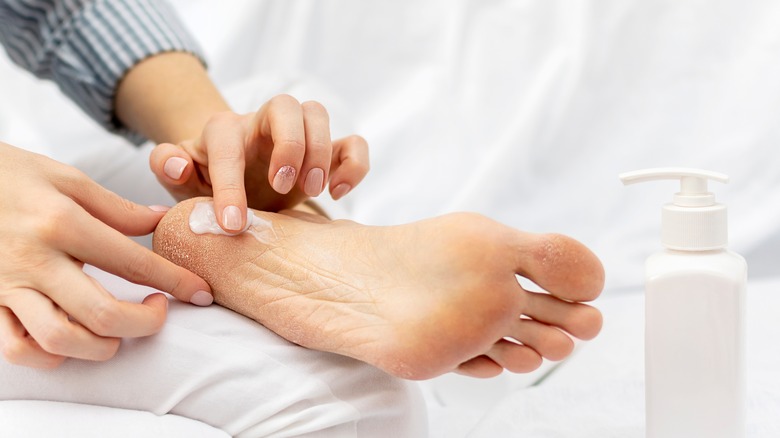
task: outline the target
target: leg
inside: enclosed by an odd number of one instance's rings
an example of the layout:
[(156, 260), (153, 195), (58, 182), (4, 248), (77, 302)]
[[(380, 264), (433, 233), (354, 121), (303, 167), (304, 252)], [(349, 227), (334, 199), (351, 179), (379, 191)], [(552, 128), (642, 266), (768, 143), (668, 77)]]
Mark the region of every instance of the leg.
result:
[[(155, 251), (202, 276), (213, 288), (217, 302), (259, 322), (290, 341), (309, 348), (333, 352), (357, 358), (397, 376), (414, 379), (428, 378), (453, 370), (477, 376), (492, 376), (504, 369), (523, 373), (538, 368), (542, 357), (558, 360), (569, 354), (574, 344), (564, 332), (586, 340), (596, 335), (602, 325), (599, 311), (578, 302), (596, 298), (603, 287), (604, 275), (600, 261), (580, 243), (561, 235), (536, 235), (517, 231), (475, 214), (455, 214), (395, 227), (370, 227), (347, 221), (328, 221), (299, 213), (279, 214), (255, 212), (271, 224), (273, 230), (261, 229), (235, 237), (191, 233), (188, 224), (189, 213), (202, 198), (182, 202), (161, 221), (154, 237)], [(519, 285), (516, 274), (529, 278), (551, 294), (527, 292)]]

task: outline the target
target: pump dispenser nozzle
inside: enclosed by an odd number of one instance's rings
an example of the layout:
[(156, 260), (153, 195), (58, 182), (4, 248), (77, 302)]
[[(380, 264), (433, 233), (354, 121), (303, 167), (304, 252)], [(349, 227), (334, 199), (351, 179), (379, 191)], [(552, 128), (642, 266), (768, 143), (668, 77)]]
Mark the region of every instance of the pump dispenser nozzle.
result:
[(724, 248), (727, 244), (727, 215), (725, 205), (716, 203), (714, 195), (706, 190), (708, 179), (724, 183), (728, 183), (728, 176), (720, 173), (690, 168), (654, 168), (623, 173), (618, 176), (625, 185), (641, 182), (666, 179), (680, 179), (680, 191), (674, 195), (673, 202), (664, 206), (662, 212), (662, 243), (668, 248), (678, 250), (698, 251)]

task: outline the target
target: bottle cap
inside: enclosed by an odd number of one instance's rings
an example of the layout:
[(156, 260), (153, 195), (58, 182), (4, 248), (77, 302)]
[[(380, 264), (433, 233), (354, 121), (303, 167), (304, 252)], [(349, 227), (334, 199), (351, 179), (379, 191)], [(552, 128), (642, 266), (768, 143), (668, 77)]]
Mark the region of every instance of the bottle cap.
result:
[(653, 168), (623, 173), (618, 176), (625, 185), (655, 180), (676, 179), (680, 181), (680, 191), (675, 194), (672, 203), (665, 204), (662, 209), (661, 242), (667, 248), (676, 250), (699, 251), (725, 248), (728, 242), (726, 206), (715, 202), (715, 195), (707, 190), (708, 180), (728, 183), (729, 177), (721, 173), (689, 168)]

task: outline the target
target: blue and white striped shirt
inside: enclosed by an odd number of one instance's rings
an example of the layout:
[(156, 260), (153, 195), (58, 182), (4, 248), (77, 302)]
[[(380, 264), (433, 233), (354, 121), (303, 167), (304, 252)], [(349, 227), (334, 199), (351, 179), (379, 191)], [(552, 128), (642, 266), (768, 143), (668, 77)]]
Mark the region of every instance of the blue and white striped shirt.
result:
[(131, 67), (149, 56), (166, 51), (184, 51), (199, 55), (199, 47), (186, 31), (168, 4), (159, 0), (0, 0), (0, 40), (12, 60), (38, 77), (55, 81), (63, 92), (106, 129), (123, 135), (135, 143), (140, 143), (145, 139), (126, 128), (115, 118), (113, 107), (115, 93), (119, 82)]

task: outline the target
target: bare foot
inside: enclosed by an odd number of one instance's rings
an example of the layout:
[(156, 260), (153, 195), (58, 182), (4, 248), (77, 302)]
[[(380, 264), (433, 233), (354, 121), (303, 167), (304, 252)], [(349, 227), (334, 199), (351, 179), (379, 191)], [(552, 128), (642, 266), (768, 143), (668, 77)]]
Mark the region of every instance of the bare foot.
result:
[[(154, 236), (154, 251), (202, 276), (211, 286), (217, 303), (256, 320), (288, 340), (304, 347), (352, 356), (402, 378), (426, 379), (451, 371), (479, 377), (498, 375), (504, 368), (514, 372), (529, 372), (540, 366), (543, 357), (558, 361), (570, 353), (574, 343), (564, 331), (582, 340), (594, 337), (601, 328), (601, 314), (594, 308), (578, 302), (596, 299), (603, 287), (604, 273), (600, 262), (585, 246), (563, 235), (523, 233), (476, 214), (453, 214), (400, 226), (374, 227), (287, 211), (282, 214), (255, 212), (258, 217), (271, 221), (272, 227), (234, 237), (191, 233), (187, 220), (194, 205), (210, 199), (199, 198), (180, 203), (162, 219)], [(551, 294), (529, 292), (519, 286), (515, 273), (532, 280)]]

